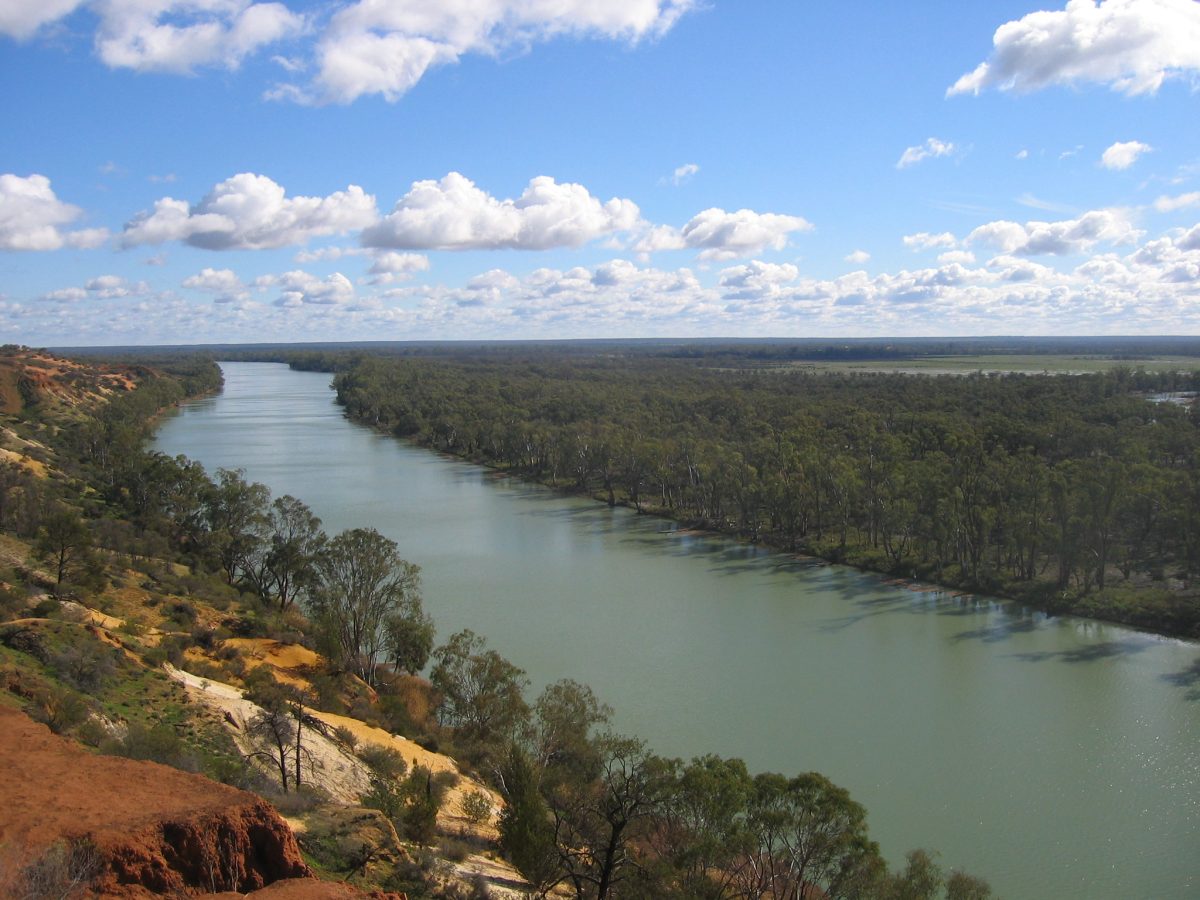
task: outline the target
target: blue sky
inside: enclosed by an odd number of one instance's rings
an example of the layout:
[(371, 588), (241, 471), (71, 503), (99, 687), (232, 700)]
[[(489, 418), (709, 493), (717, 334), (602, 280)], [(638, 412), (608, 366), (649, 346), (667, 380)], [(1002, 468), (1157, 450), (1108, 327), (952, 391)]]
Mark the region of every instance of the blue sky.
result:
[(41, 345), (319, 340), (683, 336), (807, 336), (1200, 333), (1200, 2), (1145, 0), (808, 4), (770, 0), (366, 0), (260, 3), (249, 0), (0, 0), (0, 321), (4, 341)]

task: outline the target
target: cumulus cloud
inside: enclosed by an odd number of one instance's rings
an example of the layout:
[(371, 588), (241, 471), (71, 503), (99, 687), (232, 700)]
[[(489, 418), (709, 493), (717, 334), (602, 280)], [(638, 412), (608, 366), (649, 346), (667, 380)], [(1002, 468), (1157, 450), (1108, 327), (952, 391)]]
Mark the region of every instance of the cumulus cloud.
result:
[(1052, 222), (1033, 221), (1022, 224), (1005, 220), (994, 221), (975, 228), (967, 237), (965, 243), (983, 245), (1014, 256), (1069, 255), (1090, 251), (1097, 243), (1121, 244), (1135, 241), (1142, 234), (1134, 228), (1126, 213), (1120, 210), (1107, 209), (1087, 212), (1075, 219)]
[(934, 234), (926, 232), (920, 232), (915, 234), (903, 236), (902, 241), (905, 246), (915, 251), (924, 251), (939, 248), (954, 248), (958, 243), (955, 236), (948, 232)]
[(966, 250), (951, 250), (938, 255), (937, 260), (941, 265), (973, 265), (976, 261), (975, 255), (971, 252)]
[(120, 299), (141, 296), (150, 293), (150, 286), (145, 282), (130, 282), (119, 276), (108, 274), (89, 279), (82, 288), (73, 287), (52, 291), (42, 295), (39, 299), (59, 303), (72, 303), (84, 300)]
[(1152, 150), (1150, 145), (1137, 141), (1117, 142), (1108, 147), (1102, 154), (1100, 163), (1104, 168), (1112, 170), (1122, 170), (1127, 169), (1135, 163), (1140, 156)]
[(432, 67), (454, 63), (468, 53), (492, 55), (560, 37), (601, 38), (634, 42), (666, 33), (678, 19), (696, 5), (696, 0), (558, 0), (532, 3), (525, 0), (457, 0), (439, 4), (361, 0), (337, 10), (316, 46), (316, 76), (312, 86), (283, 85), (268, 96), (305, 102), (348, 103), (365, 94), (378, 94), (393, 102), (418, 83)]
[(720, 273), (719, 284), (726, 299), (755, 299), (778, 295), (785, 285), (795, 281), (799, 276), (799, 269), (793, 264), (775, 264), (752, 260), (750, 263), (725, 269)]
[(1176, 241), (1175, 245), (1182, 250), (1195, 251), (1200, 251), (1200, 224), (1193, 227)]
[(430, 267), (428, 257), (422, 254), (389, 251), (376, 254), (368, 273), (375, 277), (369, 280), (373, 284), (386, 284), (411, 279), (419, 272), (428, 271)]
[(94, 43), (99, 57), (107, 66), (142, 71), (189, 73), (199, 67), (213, 65), (235, 68), (249, 55), (263, 46), (301, 32), (305, 20), (281, 3), (253, 3), (248, 0), (98, 0), (92, 5), (101, 19)]
[(1163, 195), (1157, 198), (1154, 203), (1154, 208), (1159, 212), (1163, 213), (1200, 206), (1200, 192), (1191, 192), (1171, 197)]
[[(259, 278), (252, 287), (277, 295), (276, 304), (190, 304), (164, 293), (149, 300), (98, 304), (87, 317), (73, 316), (68, 303), (90, 296), (86, 288), (67, 288), (57, 299), (61, 302), (1, 307), (20, 319), (21, 335), (37, 338), (83, 334), (99, 339), (177, 341), (181, 332), (205, 341), (254, 340), (269, 332), (283, 339), (318, 340), (334, 332), (352, 341), (391, 335), (413, 338), (570, 337), (581, 334), (754, 336), (765, 334), (975, 334), (1158, 333), (1164, 320), (1183, 333), (1200, 332), (1200, 309), (1194, 301), (1200, 281), (1200, 224), (1187, 230), (1176, 229), (1124, 250), (1100, 245), (1077, 265), (1058, 257), (1040, 260), (1002, 251), (979, 267), (961, 250), (944, 255), (937, 265), (872, 274), (859, 270), (831, 279), (806, 278), (794, 265), (753, 261), (723, 269), (702, 281), (689, 269), (660, 269), (617, 258), (593, 267), (541, 268), (520, 277), (500, 268), (484, 272), (460, 287), (411, 282), (357, 295), (345, 275), (323, 278), (301, 271)], [(214, 288), (237, 286), (234, 280), (216, 270), (195, 277)], [(116, 286), (94, 279), (96, 289)]]
[(943, 141), (934, 137), (930, 137), (923, 144), (909, 147), (905, 150), (896, 164), (896, 169), (904, 169), (912, 166), (926, 159), (947, 156), (955, 152), (956, 148), (953, 143)]
[(325, 197), (286, 197), (284, 188), (265, 176), (242, 172), (217, 185), (196, 205), (167, 197), (156, 202), (153, 210), (141, 213), (126, 225), (119, 241), (122, 247), (180, 241), (193, 246), (212, 250), (276, 248), (305, 242), (314, 237), (347, 232), (367, 226), (377, 219), (375, 198), (354, 185)]
[(601, 236), (632, 229), (640, 220), (639, 208), (631, 200), (615, 198), (603, 203), (580, 184), (558, 183), (549, 176), (534, 177), (518, 199), (497, 200), (458, 172), (451, 172), (439, 181), (418, 181), (383, 220), (363, 231), (362, 244), (373, 248), (458, 250), (481, 249), (508, 249), (541, 250), (557, 247), (577, 247)]
[(201, 272), (186, 279), (182, 283), (183, 287), (214, 294), (214, 303), (230, 303), (243, 300), (250, 294), (240, 278), (231, 269), (216, 269), (207, 266)]
[(263, 276), (255, 280), (254, 285), (261, 290), (274, 288), (280, 291), (275, 306), (289, 308), (312, 304), (324, 306), (348, 304), (356, 297), (353, 283), (342, 273), (334, 273), (324, 279), (301, 270), (294, 270), (278, 275)]
[(106, 229), (84, 229), (66, 232), (61, 227), (78, 219), (81, 213), (78, 207), (60, 201), (55, 194), (47, 177), (37, 174), (24, 177), (4, 173), (0, 178), (0, 249), (15, 251), (43, 251), (56, 250), (66, 246), (80, 248), (94, 248), (107, 241), (108, 233)]
[(1104, 84), (1127, 95), (1154, 94), (1167, 78), (1183, 76), (1194, 78), (1200, 71), (1200, 3), (1188, 0), (1070, 0), (1063, 11), (1038, 11), (1000, 26), (994, 34), (992, 55), (971, 72), (962, 76), (947, 90), (947, 96), (967, 93), (978, 94), (986, 88), (1027, 92), (1053, 85), (1067, 85), (1085, 82)]
[(858, 265), (864, 264), (870, 260), (871, 254), (858, 248), (843, 258), (847, 262)]
[(756, 255), (768, 249), (780, 250), (786, 247), (790, 233), (812, 230), (813, 225), (801, 217), (771, 213), (760, 213), (747, 209), (730, 212), (717, 208), (710, 208), (699, 213), (681, 228), (677, 230), (669, 226), (656, 226), (648, 229), (634, 246), (635, 251), (643, 255), (664, 250), (685, 249), (700, 249), (699, 259), (721, 261)]
[(25, 2), (21, 0), (3, 0), (0, 4), (0, 34), (5, 34), (20, 40), (28, 39), (42, 26), (66, 16), (82, 4), (85, 0), (41, 0), (37, 3)]

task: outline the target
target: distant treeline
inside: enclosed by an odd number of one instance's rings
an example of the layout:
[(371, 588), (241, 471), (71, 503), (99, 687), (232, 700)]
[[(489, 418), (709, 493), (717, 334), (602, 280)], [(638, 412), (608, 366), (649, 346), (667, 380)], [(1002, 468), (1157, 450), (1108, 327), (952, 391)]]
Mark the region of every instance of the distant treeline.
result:
[(830, 362), (897, 361), (945, 357), (1022, 355), (1099, 357), (1134, 362), (1160, 356), (1200, 358), (1200, 338), (1181, 336), (1091, 336), (911, 338), (662, 339), (585, 339), (565, 341), (413, 341), (319, 342), (299, 344), (224, 344), (147, 348), (55, 348), (74, 356), (135, 357), (144, 359), (151, 353), (159, 360), (201, 353), (223, 360), (292, 362), (295, 368), (325, 370), (345, 367), (351, 360), (370, 357), (448, 358), (465, 360), (496, 359), (594, 358), (600, 356), (676, 358), (736, 367), (788, 362)]
[(1200, 373), (1155, 373), (1127, 368), (1083, 376), (920, 376), (723, 371), (660, 354), (572, 357), (526, 350), (507, 358), (353, 358), (310, 353), (290, 360), (298, 368), (338, 370), (334, 386), (349, 415), (363, 422), (440, 450), (517, 472), (545, 483), (789, 549), (882, 571), (1020, 599), (1052, 611), (1073, 611), (1179, 635), (1200, 636), (1200, 601), (1194, 588), (1200, 564), (1200, 424), (1196, 408), (1150, 400), (1152, 393), (1200, 389)]

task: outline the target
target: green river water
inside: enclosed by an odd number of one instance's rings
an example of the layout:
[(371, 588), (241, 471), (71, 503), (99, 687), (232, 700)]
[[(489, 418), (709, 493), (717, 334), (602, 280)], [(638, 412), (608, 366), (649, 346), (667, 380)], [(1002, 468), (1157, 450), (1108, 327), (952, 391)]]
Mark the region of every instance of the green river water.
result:
[(710, 752), (744, 758), (753, 771), (823, 771), (867, 807), (872, 835), (894, 862), (915, 846), (937, 849), (942, 863), (985, 877), (1004, 898), (1200, 898), (1200, 646), (1085, 620), (1047, 617), (1006, 604), (909, 591), (853, 569), (809, 563), (722, 539), (680, 533), (668, 522), (553, 493), (383, 436), (344, 420), (324, 374), (293, 372), (279, 364), (225, 363), (226, 389), (163, 420), (156, 449), (197, 459), (208, 469), (243, 468), (249, 478), (307, 501), (330, 531), (371, 525), (398, 542), (404, 556), (422, 566), (425, 603), (443, 638), (468, 626), (528, 673), (535, 687), (566, 676), (587, 683), (616, 710), (615, 724), (665, 754), (686, 757)]

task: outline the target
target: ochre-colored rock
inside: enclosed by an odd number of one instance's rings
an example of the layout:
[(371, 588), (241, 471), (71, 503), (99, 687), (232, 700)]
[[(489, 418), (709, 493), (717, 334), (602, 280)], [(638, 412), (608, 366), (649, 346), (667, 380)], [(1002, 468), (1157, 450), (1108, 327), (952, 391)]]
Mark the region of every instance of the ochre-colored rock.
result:
[(281, 879), (312, 879), (291, 831), (267, 802), (252, 794), (161, 765), (91, 754), (17, 711), (0, 706), (0, 847), (4, 847), (10, 871), (37, 858), (59, 841), (90, 840), (99, 852), (101, 872), (93, 887), (104, 897), (145, 897), (168, 894), (256, 890)]

